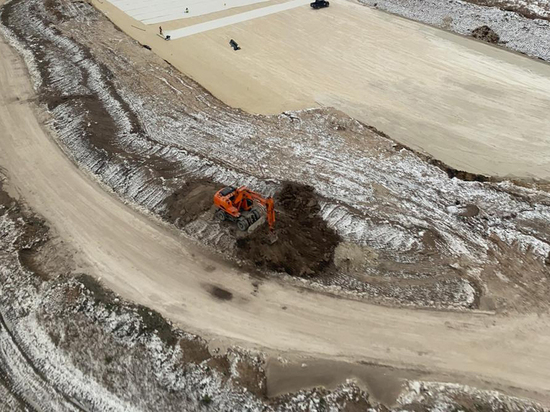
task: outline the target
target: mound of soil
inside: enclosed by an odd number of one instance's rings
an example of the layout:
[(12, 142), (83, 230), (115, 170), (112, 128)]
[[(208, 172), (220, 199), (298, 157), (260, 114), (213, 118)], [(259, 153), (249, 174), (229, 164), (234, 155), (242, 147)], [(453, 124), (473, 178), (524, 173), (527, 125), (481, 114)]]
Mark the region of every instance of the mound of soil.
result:
[(499, 42), (500, 38), (498, 34), (492, 30), (489, 26), (485, 25), (477, 28), (472, 31), (472, 37), (491, 43), (495, 44)]
[(268, 225), (263, 225), (250, 235), (237, 241), (237, 252), (239, 257), (253, 262), (257, 267), (278, 271), (283, 271), (291, 275), (304, 277), (318, 275), (325, 271), (333, 264), (334, 253), (336, 246), (340, 243), (340, 238), (333, 229), (329, 228), (326, 223), (318, 214), (320, 208), (317, 196), (312, 187), (293, 183), (287, 182), (275, 197), (276, 219), (275, 233), (278, 239), (274, 244), (270, 244), (270, 237)]
[(188, 182), (165, 199), (164, 204), (166, 206), (163, 217), (172, 223), (176, 224), (176, 226), (181, 227), (194, 220), (213, 206), (213, 195), (220, 189), (220, 185), (209, 181), (195, 181), (193, 182)]

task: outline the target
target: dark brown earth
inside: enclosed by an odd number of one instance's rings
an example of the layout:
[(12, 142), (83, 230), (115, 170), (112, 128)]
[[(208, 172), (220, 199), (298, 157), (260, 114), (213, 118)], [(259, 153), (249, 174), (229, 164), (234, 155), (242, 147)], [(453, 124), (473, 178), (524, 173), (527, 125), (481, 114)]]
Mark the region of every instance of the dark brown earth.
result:
[[(287, 182), (276, 197), (276, 225), (275, 234), (278, 238), (277, 243), (271, 244), (271, 235), (267, 225), (263, 224), (249, 235), (238, 239), (237, 244), (238, 257), (251, 262), (257, 267), (284, 272), (294, 276), (309, 276), (318, 274), (326, 270), (333, 262), (334, 250), (340, 240), (339, 236), (329, 228), (318, 214), (320, 207), (313, 187)], [(214, 193), (219, 189), (220, 185), (210, 181), (190, 181), (178, 189), (164, 201), (163, 217), (180, 228), (195, 220), (202, 214), (212, 208)], [(228, 300), (214, 288), (210, 292), (219, 299)]]
[(278, 240), (274, 244), (270, 243), (270, 233), (267, 225), (263, 225), (249, 236), (237, 241), (237, 252), (239, 257), (253, 262), (257, 267), (272, 270), (285, 272), (291, 275), (304, 277), (318, 275), (324, 272), (333, 265), (334, 251), (341, 239), (333, 229), (329, 228), (326, 223), (318, 214), (320, 208), (317, 195), (312, 187), (295, 183), (287, 182), (275, 197), (276, 219), (275, 234)]
[(213, 197), (216, 192), (222, 186), (209, 181), (202, 181), (187, 182), (164, 200), (165, 209), (162, 214), (165, 219), (179, 227), (181, 227), (190, 222), (195, 220), (203, 213), (209, 210), (213, 205)]
[(495, 32), (488, 26), (484, 25), (477, 28), (472, 31), (472, 37), (476, 38), (483, 41), (494, 44), (498, 43), (500, 39), (499, 35)]
[(502, 10), (514, 12), (520, 15), (529, 19), (539, 19), (550, 20), (550, 18), (543, 15), (537, 13), (531, 10), (523, 4), (521, 4), (514, 0), (465, 0), (471, 3), (476, 4), (481, 6), (490, 7), (497, 7)]

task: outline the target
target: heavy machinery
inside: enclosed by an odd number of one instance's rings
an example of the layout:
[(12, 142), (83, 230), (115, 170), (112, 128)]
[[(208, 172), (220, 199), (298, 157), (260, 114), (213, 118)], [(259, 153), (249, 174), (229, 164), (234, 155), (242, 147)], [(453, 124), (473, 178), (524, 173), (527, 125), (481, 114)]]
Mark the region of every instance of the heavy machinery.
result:
[(214, 203), (218, 209), (215, 213), (215, 218), (220, 221), (230, 220), (237, 223), (238, 230), (245, 231), (253, 224), (261, 218), (262, 214), (259, 209), (255, 207), (255, 203), (259, 204), (266, 209), (267, 220), (270, 230), (273, 232), (275, 221), (274, 201), (271, 197), (265, 198), (259, 194), (250, 190), (244, 186), (238, 188), (230, 187), (226, 187), (219, 190), (214, 196)]
[(318, 9), (322, 8), (329, 7), (330, 4), (329, 1), (325, 0), (315, 0), (314, 2), (310, 3), (310, 6), (314, 9)]

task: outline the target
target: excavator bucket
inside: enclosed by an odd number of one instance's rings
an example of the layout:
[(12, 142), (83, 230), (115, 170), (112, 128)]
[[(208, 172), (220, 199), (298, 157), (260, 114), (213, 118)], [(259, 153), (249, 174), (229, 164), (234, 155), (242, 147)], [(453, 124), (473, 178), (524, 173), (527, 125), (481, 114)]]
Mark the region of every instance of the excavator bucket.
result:
[(268, 239), (269, 244), (271, 245), (277, 242), (278, 241), (278, 237), (276, 233), (272, 230), (270, 230), (268, 236), (267, 241)]

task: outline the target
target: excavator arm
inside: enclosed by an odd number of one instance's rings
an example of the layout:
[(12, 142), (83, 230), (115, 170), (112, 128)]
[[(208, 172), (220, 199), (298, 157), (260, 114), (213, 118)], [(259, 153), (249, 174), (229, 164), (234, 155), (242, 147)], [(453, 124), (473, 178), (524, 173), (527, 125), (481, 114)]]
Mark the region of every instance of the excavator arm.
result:
[(267, 221), (270, 229), (272, 231), (274, 230), (275, 222), (275, 217), (274, 202), (273, 198), (269, 198), (260, 200), (257, 201), (260, 203), (266, 208)]
[(237, 190), (244, 200), (249, 199), (254, 202), (255, 201), (262, 205), (266, 209), (267, 219), (268, 224), (271, 231), (274, 231), (275, 219), (274, 201), (272, 197), (265, 198), (260, 194), (256, 192), (250, 190), (245, 187), (242, 187)]

